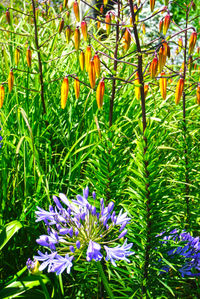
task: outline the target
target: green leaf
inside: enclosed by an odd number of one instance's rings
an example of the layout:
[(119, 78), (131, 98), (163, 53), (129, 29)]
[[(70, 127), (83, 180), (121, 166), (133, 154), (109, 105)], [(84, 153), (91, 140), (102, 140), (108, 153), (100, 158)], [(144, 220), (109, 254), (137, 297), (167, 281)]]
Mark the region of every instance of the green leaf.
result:
[(19, 221), (15, 220), (11, 222), (6, 225), (3, 229), (0, 234), (0, 251), (3, 248), (12, 237), (22, 226), (22, 225)]

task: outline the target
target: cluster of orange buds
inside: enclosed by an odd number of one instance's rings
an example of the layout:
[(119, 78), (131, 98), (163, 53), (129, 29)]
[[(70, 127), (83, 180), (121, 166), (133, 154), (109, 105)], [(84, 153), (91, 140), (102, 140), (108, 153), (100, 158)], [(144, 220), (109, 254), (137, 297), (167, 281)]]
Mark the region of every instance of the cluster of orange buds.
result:
[(125, 28), (125, 31), (123, 37), (123, 47), (126, 52), (128, 49), (129, 49), (131, 41), (131, 36), (130, 32), (128, 28)]
[(90, 85), (93, 90), (95, 86), (96, 77), (95, 76), (95, 68), (94, 61), (95, 60), (91, 59), (88, 67), (88, 73)]
[(196, 95), (197, 97), (197, 104), (200, 105), (200, 83), (198, 83)]
[(3, 86), (3, 83), (0, 87), (0, 110), (2, 108), (5, 96), (4, 84)]
[(9, 25), (10, 23), (10, 13), (8, 8), (6, 11), (6, 18)]
[(178, 43), (178, 51), (179, 53), (182, 49), (183, 45), (183, 39), (181, 38), (179, 38)]
[(105, 19), (106, 25), (106, 29), (107, 35), (109, 35), (111, 30), (111, 24), (110, 26), (111, 20), (111, 14), (109, 11), (106, 15)]
[(150, 84), (145, 84), (144, 87), (144, 96), (146, 100), (146, 98), (148, 93), (149, 85)]
[(138, 72), (136, 72), (135, 79), (135, 95), (137, 100), (140, 100), (141, 92), (140, 91), (140, 87), (139, 76)]
[(68, 77), (66, 76), (63, 81), (62, 83), (61, 90), (61, 108), (64, 109), (66, 105), (67, 99), (68, 98), (69, 86)]
[(83, 72), (85, 65), (85, 55), (83, 51), (82, 50), (79, 56), (80, 67)]
[(68, 0), (63, 0), (63, 8), (67, 8)]
[(98, 79), (100, 75), (100, 59), (98, 53), (96, 52), (94, 56), (94, 63), (95, 69), (95, 73)]
[(197, 32), (195, 31), (193, 31), (190, 37), (189, 42), (189, 52), (188, 50), (189, 55), (193, 53), (195, 45), (196, 45), (197, 36)]
[(18, 47), (15, 49), (15, 56), (14, 54), (15, 60), (15, 65), (18, 65), (20, 56), (20, 51)]
[(171, 15), (167, 14), (164, 19), (163, 26), (163, 33), (165, 36), (167, 32), (170, 24), (170, 16)]
[(71, 35), (71, 30), (70, 26), (67, 26), (66, 31), (66, 39), (67, 45), (69, 43)]
[(105, 86), (104, 79), (101, 79), (98, 85), (96, 92), (96, 98), (98, 109), (101, 109), (103, 105), (103, 99), (105, 90)]
[(64, 18), (62, 18), (59, 24), (59, 26), (58, 30), (59, 34), (60, 34), (64, 26)]
[(73, 6), (74, 14), (78, 23), (80, 21), (79, 6), (77, 0), (75, 0)]
[(184, 79), (182, 78), (180, 78), (177, 84), (175, 94), (175, 104), (178, 105), (182, 96), (184, 85)]
[(85, 57), (85, 61), (86, 71), (88, 72), (90, 61), (92, 57), (92, 55), (91, 46), (89, 46), (91, 45), (87, 46)]
[(165, 72), (161, 72), (161, 77), (159, 81), (161, 95), (164, 100), (166, 99), (167, 83), (167, 78), (164, 78), (165, 74)]
[(142, 31), (144, 35), (146, 32), (146, 28), (144, 22), (142, 25)]
[(151, 12), (153, 12), (155, 4), (155, 0), (150, 0), (150, 6)]
[(8, 86), (9, 92), (10, 94), (13, 88), (14, 82), (14, 75), (12, 69), (11, 69), (9, 73), (8, 80)]
[(76, 99), (78, 99), (80, 94), (80, 83), (77, 76), (76, 76), (74, 81), (74, 85), (75, 95)]
[(74, 39), (75, 49), (78, 50), (79, 50), (80, 44), (80, 31), (78, 26), (77, 26), (74, 33)]
[(31, 50), (29, 45), (26, 52), (26, 58), (28, 67), (31, 67), (31, 63), (32, 55)]
[(87, 24), (85, 20), (84, 19), (81, 23), (81, 29), (84, 40), (87, 41), (88, 34), (87, 31)]
[(150, 66), (149, 69), (151, 78), (155, 78), (156, 74), (157, 74), (158, 66), (158, 60), (156, 52), (155, 55), (151, 63), (150, 62)]

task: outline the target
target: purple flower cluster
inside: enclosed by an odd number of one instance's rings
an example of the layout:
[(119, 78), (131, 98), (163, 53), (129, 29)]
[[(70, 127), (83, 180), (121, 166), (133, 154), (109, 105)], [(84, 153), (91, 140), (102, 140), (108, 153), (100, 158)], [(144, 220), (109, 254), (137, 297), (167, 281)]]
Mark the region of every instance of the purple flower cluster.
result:
[[(64, 194), (59, 194), (59, 198), (53, 195), (55, 206), (49, 205), (49, 212), (38, 207), (36, 213), (36, 222), (43, 221), (47, 228), (47, 234), (41, 235), (35, 242), (49, 250), (44, 253), (38, 250), (38, 255), (33, 258), (41, 263), (39, 270), (43, 271), (46, 267), (48, 272), (55, 272), (57, 275), (62, 273), (65, 269), (69, 274), (73, 263), (72, 262), (75, 257), (79, 258), (83, 258), (89, 261), (100, 261), (105, 253), (105, 260), (110, 261), (116, 267), (116, 261), (124, 260), (129, 262), (127, 257), (133, 254), (130, 250), (133, 243), (127, 244), (127, 240), (121, 245), (115, 243), (125, 236), (127, 232), (126, 225), (130, 222), (130, 218), (122, 211), (117, 215), (114, 209), (114, 204), (112, 201), (106, 207), (103, 199), (100, 199), (99, 207), (98, 209), (88, 201), (89, 189), (87, 186), (83, 191), (83, 196), (79, 195), (73, 200), (68, 200)], [(95, 204), (96, 194), (93, 192), (92, 196)]]
[[(200, 276), (200, 244), (199, 237), (192, 237), (189, 232), (182, 231), (180, 234), (175, 228), (174, 230), (170, 232), (168, 236), (164, 236), (163, 239), (162, 244), (168, 244), (170, 241), (170, 250), (167, 251), (167, 255), (171, 258), (174, 259), (174, 258), (178, 258), (181, 265), (182, 266), (178, 267), (178, 271), (181, 273), (182, 277), (187, 276)], [(168, 272), (170, 268), (167, 264), (162, 270), (162, 272)], [(166, 233), (164, 232), (159, 235), (160, 236), (161, 236)]]

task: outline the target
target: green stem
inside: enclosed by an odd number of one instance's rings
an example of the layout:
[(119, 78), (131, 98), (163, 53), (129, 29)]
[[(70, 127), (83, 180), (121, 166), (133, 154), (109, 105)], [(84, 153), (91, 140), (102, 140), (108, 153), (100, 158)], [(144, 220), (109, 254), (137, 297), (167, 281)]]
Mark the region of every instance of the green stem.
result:
[(109, 283), (104, 272), (101, 262), (96, 262), (98, 271), (100, 275), (105, 288), (107, 292), (107, 293), (111, 299), (113, 298), (114, 299), (114, 296), (109, 286)]

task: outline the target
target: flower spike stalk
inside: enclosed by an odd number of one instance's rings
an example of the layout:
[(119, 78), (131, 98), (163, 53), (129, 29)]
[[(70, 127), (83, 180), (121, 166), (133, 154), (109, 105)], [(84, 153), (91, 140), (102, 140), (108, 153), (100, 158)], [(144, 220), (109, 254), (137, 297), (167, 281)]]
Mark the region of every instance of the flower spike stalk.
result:
[(61, 108), (64, 109), (66, 105), (67, 99), (68, 98), (69, 86), (68, 77), (66, 76), (63, 81), (61, 88)]
[(1, 85), (0, 88), (0, 110), (2, 108), (5, 96), (5, 94), (4, 85)]
[(14, 82), (14, 75), (12, 70), (11, 68), (8, 78), (8, 86), (9, 92), (10, 94), (13, 88)]
[(98, 109), (101, 109), (103, 106), (103, 100), (105, 89), (105, 84), (103, 79), (101, 79), (98, 85), (96, 92), (96, 98)]
[(184, 85), (184, 79), (182, 78), (180, 78), (176, 87), (175, 96), (175, 104), (178, 105), (182, 96)]
[(74, 81), (74, 85), (75, 95), (76, 99), (78, 99), (80, 94), (80, 83), (77, 76), (76, 77)]
[[(160, 78), (159, 82), (160, 84), (160, 89), (161, 95), (164, 100), (166, 99), (167, 82), (167, 78)], [(161, 72), (161, 75), (162, 77), (165, 76), (165, 72)]]

